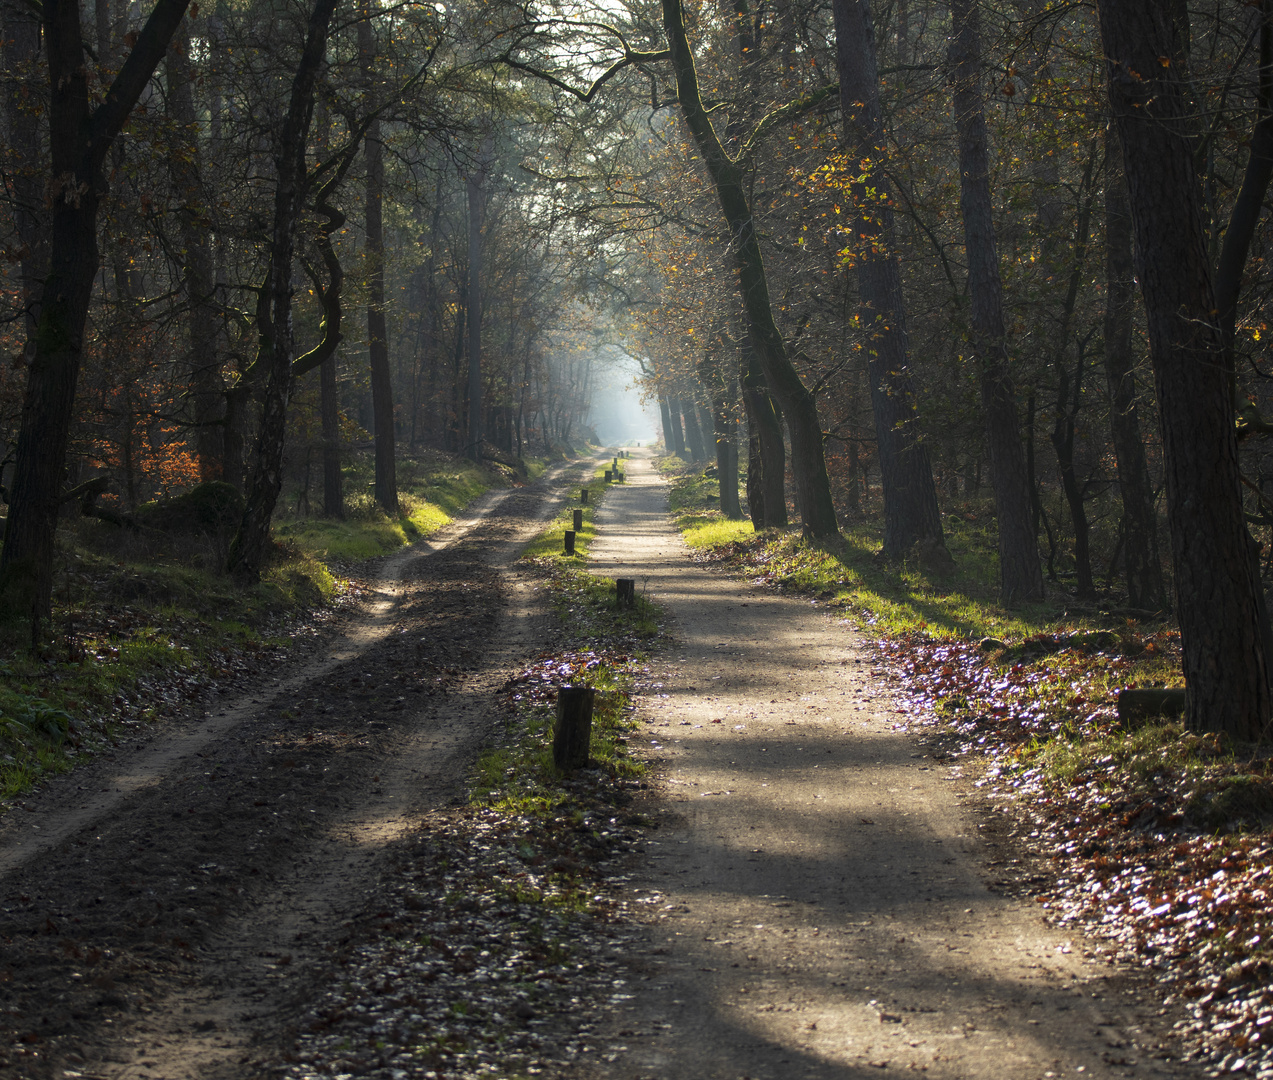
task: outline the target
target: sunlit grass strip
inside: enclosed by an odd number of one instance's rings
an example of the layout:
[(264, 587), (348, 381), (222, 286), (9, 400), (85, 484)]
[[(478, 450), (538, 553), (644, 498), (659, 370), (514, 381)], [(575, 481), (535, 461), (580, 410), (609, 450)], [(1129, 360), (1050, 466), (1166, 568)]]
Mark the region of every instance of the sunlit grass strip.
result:
[(399, 494), (399, 514), (394, 518), (384, 512), (368, 493), (361, 493), (346, 500), (346, 517), (342, 519), (304, 518), (276, 524), (273, 533), (304, 553), (320, 559), (360, 561), (391, 553), (432, 534), (452, 521), (453, 515), (491, 488), (504, 482), (496, 474), (477, 466), (448, 463), (448, 469), (435, 471)]
[(640, 595), (633, 610), (616, 609), (614, 584), (571, 567), (554, 567), (550, 587), (556, 612), (572, 643), (557, 652), (544, 654), (509, 682), (513, 711), (505, 742), (482, 752), (471, 786), (472, 801), (517, 814), (554, 811), (564, 798), (560, 774), (552, 762), (551, 747), (557, 687), (564, 683), (594, 687), (596, 692), (589, 757), (593, 766), (616, 780), (642, 775), (645, 767), (628, 753), (627, 734), (636, 727), (633, 702), (636, 673), (648, 671), (644, 652), (661, 633), (662, 608)]
[[(606, 492), (612, 485), (604, 480), (605, 467), (597, 469), (592, 479), (579, 487), (586, 487), (589, 493), (588, 504), (580, 507), (578, 491), (572, 489), (567, 503), (538, 536), (527, 545), (522, 554), (523, 559), (548, 559), (563, 565), (582, 565), (596, 534), (595, 513)], [(564, 548), (564, 532), (573, 529), (573, 511), (577, 508), (582, 509), (582, 528), (576, 531), (574, 556), (566, 556)]]

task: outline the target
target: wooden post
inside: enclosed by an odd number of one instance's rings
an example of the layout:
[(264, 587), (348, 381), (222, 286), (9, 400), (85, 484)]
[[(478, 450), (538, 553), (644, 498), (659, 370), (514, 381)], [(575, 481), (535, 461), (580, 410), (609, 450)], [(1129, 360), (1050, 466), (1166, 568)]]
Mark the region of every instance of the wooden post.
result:
[(589, 489), (585, 487), (581, 489), (580, 501), (581, 505), (587, 505), (589, 501)]
[(620, 609), (635, 609), (635, 579), (629, 578), (617, 578), (616, 583), (616, 607)]
[(605, 483), (611, 483), (613, 478), (613, 474), (612, 470), (606, 470), (604, 475)]
[(575, 545), (576, 533), (573, 531), (566, 531), (564, 534), (564, 548), (565, 554), (573, 556), (575, 553)]
[(562, 686), (558, 688), (556, 723), (553, 740), (553, 757), (555, 765), (560, 769), (565, 770), (587, 766), (595, 692), (595, 688), (583, 686)]
[(576, 533), (582, 530), (582, 519), (583, 511), (579, 508), (575, 508), (573, 511), (573, 520), (572, 527)]

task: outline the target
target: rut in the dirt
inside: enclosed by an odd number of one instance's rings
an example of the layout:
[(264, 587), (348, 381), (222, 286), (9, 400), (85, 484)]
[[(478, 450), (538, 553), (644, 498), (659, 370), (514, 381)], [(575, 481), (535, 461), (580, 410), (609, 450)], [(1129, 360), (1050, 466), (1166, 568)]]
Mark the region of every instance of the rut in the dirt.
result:
[(382, 640), (298, 690), (272, 697), (265, 681), (255, 715), (119, 806), (110, 817), (22, 867), (2, 883), (0, 981), (0, 1076), (42, 1078), (89, 1070), (83, 1075), (232, 1076), (256, 1029), (284, 1026), (290, 1007), (306, 998), (308, 965), (341, 941), (341, 925), (371, 887), (374, 863), (414, 810), (452, 800), (492, 717), (489, 693), (498, 680), (480, 678), (481, 671), (503, 671), (542, 627), (510, 625), (503, 569), (533, 532), (550, 498), (548, 492), (515, 492), (463, 540), (406, 566), (392, 629)]

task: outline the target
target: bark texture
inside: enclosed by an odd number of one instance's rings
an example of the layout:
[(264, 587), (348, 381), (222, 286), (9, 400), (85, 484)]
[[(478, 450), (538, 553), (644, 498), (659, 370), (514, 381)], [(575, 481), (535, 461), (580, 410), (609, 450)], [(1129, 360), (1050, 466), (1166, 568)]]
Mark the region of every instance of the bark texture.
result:
[(473, 461), (480, 461), (482, 434), (481, 341), (482, 321), (482, 294), (481, 287), (483, 252), (483, 231), (486, 209), (486, 183), (492, 143), (487, 139), (479, 153), (479, 160), (467, 178), (468, 212), (468, 423), (465, 452)]
[(258, 581), (268, 544), (270, 521), (281, 486), (287, 408), (293, 376), (294, 338), (292, 319), (292, 276), (296, 234), (306, 177), (306, 148), (318, 71), (325, 52), (328, 29), (337, 0), (316, 0), (309, 19), (305, 44), (292, 84), (288, 108), (275, 153), (276, 185), (269, 280), (265, 286), (268, 302), (267, 340), (262, 344), (269, 366), (255, 456), (249, 481), (243, 519), (229, 551), (228, 567), (239, 580)]
[[(376, 499), (387, 514), (396, 515), (398, 511), (398, 494), (396, 482), (395, 418), (385, 312), (383, 201), (384, 183), (384, 158), (380, 120), (374, 116), (368, 122), (364, 138), (366, 170), (365, 232), (368, 298), (367, 309), (367, 326), (375, 453), (374, 475)], [(376, 57), (376, 48), (369, 7), (364, 6), (358, 28), (358, 43), (364, 79), (370, 89)]]
[(980, 81), (981, 57), (977, 0), (951, 0), (953, 30), (949, 52), (954, 83), (953, 102), (958, 139), (962, 210), (969, 275), (973, 360), (978, 368), (987, 446), (990, 456), (997, 517), (1001, 594), (1005, 604), (1039, 599), (1043, 597), (1043, 579), (1030, 512), (1030, 488), (1009, 361), (1002, 307), (1002, 288), (989, 182), (988, 140)]
[(1186, 721), (1192, 729), (1223, 732), (1240, 739), (1260, 738), (1269, 722), (1269, 687), (1257, 603), (1258, 580), (1249, 556), (1240, 492), (1234, 412), (1207, 256), (1206, 239), (1192, 145), (1194, 115), (1176, 70), (1183, 51), (1178, 25), (1156, 0), (1102, 0), (1099, 10), (1112, 110), (1121, 140), (1162, 427), (1166, 491), (1187, 694)]
[(1130, 606), (1154, 610), (1166, 605), (1166, 593), (1157, 541), (1157, 519), (1138, 411), (1133, 340), (1134, 270), (1132, 256), (1132, 226), (1120, 145), (1113, 125), (1106, 132), (1105, 235), (1106, 305), (1103, 318), (1104, 363), (1110, 401), (1111, 434), (1116, 456), (1123, 515), (1124, 575)]
[(169, 156), (169, 169), (178, 197), (183, 286), (188, 307), (189, 361), (192, 413), (201, 482), (226, 479), (223, 430), (224, 390), (218, 346), (221, 328), (215, 295), (215, 269), (210, 237), (211, 222), (202, 184), (202, 167), (192, 89), (189, 28), (184, 21), (178, 28), (166, 58), (168, 92), (165, 99), (170, 116), (178, 127), (175, 145)]
[(99, 267), (97, 212), (106, 183), (101, 170), (107, 154), (162, 57), (185, 10), (187, 0), (159, 0), (100, 105), (91, 107), (79, 4), (67, 0), (46, 0), (41, 9), (49, 79), (49, 176), (58, 178), (46, 191), (51, 208), (50, 268), (44, 281), (18, 441), (4, 546), (0, 554), (0, 607), (31, 619), (35, 638), (40, 623), (50, 618), (55, 530), (90, 296)]
[(890, 188), (885, 171), (887, 148), (881, 113), (873, 22), (868, 0), (834, 0), (832, 7), (835, 20), (840, 94), (846, 145), (854, 155), (861, 179), (854, 184), (854, 201), (860, 212), (852, 225), (861, 330), (863, 334), (882, 481), (885, 522), (883, 551), (887, 558), (901, 558), (920, 540), (944, 541), (930, 459), (920, 435), (910, 377), (904, 302), (898, 261), (893, 246), (894, 224)]
[(747, 194), (743, 167), (725, 152), (703, 103), (679, 0), (662, 0), (663, 19), (676, 80), (678, 104), (711, 179), (728, 231), (750, 340), (770, 388), (785, 415), (791, 439), (792, 465), (805, 534), (816, 539), (839, 535), (826, 468), (821, 429), (814, 396), (802, 382), (787, 353), (783, 339), (774, 320), (763, 259)]

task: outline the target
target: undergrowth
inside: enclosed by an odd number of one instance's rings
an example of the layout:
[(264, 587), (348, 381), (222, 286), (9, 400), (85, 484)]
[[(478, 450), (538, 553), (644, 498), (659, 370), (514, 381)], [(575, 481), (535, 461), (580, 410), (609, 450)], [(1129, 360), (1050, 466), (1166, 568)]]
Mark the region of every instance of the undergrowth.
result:
[(1173, 718), (1119, 719), (1118, 696), (1125, 688), (1181, 686), (1179, 633), (1168, 621), (1118, 609), (1116, 597), (1082, 604), (1054, 584), (1046, 603), (1007, 609), (996, 600), (998, 572), (993, 512), (968, 506), (942, 519), (954, 569), (942, 575), (915, 559), (887, 566), (876, 555), (882, 539), (875, 525), (853, 525), (836, 541), (811, 544), (788, 532), (755, 533), (747, 522), (727, 522), (713, 507), (715, 492), (709, 477), (673, 471), (670, 501), (684, 536), (701, 558), (726, 565), (755, 583), (813, 598), (873, 638), (878, 660), (873, 675), (893, 681), (902, 705), (897, 719), (947, 764), (967, 764), (989, 809), (1011, 806), (1023, 844), (1048, 866), (1050, 885), (1038, 898), (1057, 922), (1084, 924), (1110, 942), (1095, 951), (1110, 962), (1125, 958), (1158, 970), (1192, 1017), (1177, 1024), (1214, 1060), (1260, 1062), (1273, 1073), (1266, 1027), (1273, 1008), (1267, 973), (1273, 970), (1273, 913), (1268, 902), (1273, 858), (1273, 768), (1268, 745), (1234, 745), (1218, 734), (1189, 732)]
[[(637, 726), (633, 701), (637, 677), (649, 672), (647, 653), (662, 632), (663, 611), (639, 591), (633, 608), (618, 608), (615, 584), (589, 574), (581, 567), (595, 533), (591, 514), (606, 493), (603, 469), (590, 484), (584, 527), (573, 559), (558, 551), (560, 533), (574, 506), (567, 507), (523, 556), (542, 571), (556, 617), (560, 644), (515, 674), (506, 685), (507, 721), (503, 737), (483, 750), (470, 781), (470, 805), (500, 815), (515, 826), (528, 863), (554, 868), (531, 888), (519, 886), (518, 900), (543, 902), (561, 910), (593, 910), (592, 890), (586, 887), (590, 861), (606, 857), (623, 827), (648, 823), (627, 810), (633, 788), (641, 786), (647, 767), (631, 754), (628, 740)], [(588, 766), (565, 774), (553, 763), (552, 746), (558, 688), (564, 685), (589, 686), (595, 690)]]
[[(589, 481), (579, 486), (588, 492), (587, 503), (581, 501), (580, 493), (573, 493), (552, 520), (524, 550), (523, 558), (542, 559), (560, 565), (582, 565), (596, 533), (594, 517), (595, 511), (610, 484), (604, 479), (605, 467), (598, 467)], [(567, 531), (574, 531), (574, 555), (565, 553), (564, 536)], [(575, 508), (581, 511), (582, 521), (580, 530), (573, 529), (573, 516)]]
[[(314, 632), (313, 618), (358, 587), (346, 576), (348, 563), (391, 551), (442, 526), (453, 513), (504, 477), (461, 460), (434, 458), (422, 463), (402, 462), (401, 516), (391, 520), (364, 491), (349, 498), (343, 522), (309, 518), (280, 523), (259, 583), (247, 589), (222, 573), (229, 537), (228, 532), (126, 529), (90, 517), (66, 522), (60, 530), (52, 629), (34, 650), (20, 623), (0, 623), (0, 807), (139, 726), (177, 713), (210, 684), (248, 675), (282, 659), (297, 637)], [(163, 503), (144, 506), (137, 512), (142, 522), (163, 521)], [(367, 465), (358, 461), (349, 474), (355, 481)]]

